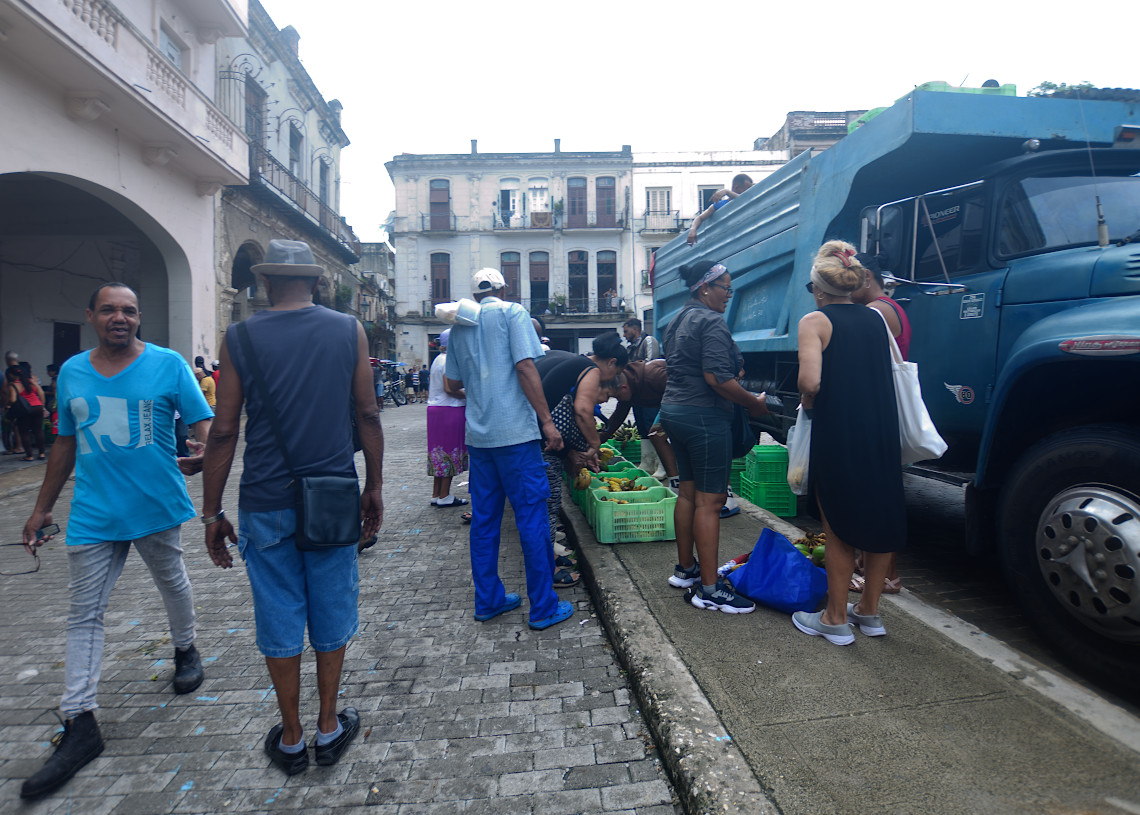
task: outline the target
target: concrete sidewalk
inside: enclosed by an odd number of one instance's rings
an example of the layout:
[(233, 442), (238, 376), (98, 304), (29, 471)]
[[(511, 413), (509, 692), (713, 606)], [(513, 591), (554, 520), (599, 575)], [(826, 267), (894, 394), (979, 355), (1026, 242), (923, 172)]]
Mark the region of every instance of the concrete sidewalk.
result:
[[(889, 636), (871, 640), (856, 631), (856, 644), (841, 648), (797, 632), (787, 615), (761, 607), (746, 617), (693, 609), (666, 581), (676, 560), (675, 542), (602, 545), (596, 542), (580, 511), (568, 501), (563, 502), (579, 540), (592, 592), (688, 813), (799, 813), (1140, 813), (1140, 722), (1125, 711), (1091, 698), (1085, 691), (991, 641), (982, 657), (954, 641), (987, 640), (984, 634), (926, 606), (909, 593), (885, 600), (881, 611)], [(722, 523), (721, 562), (750, 551), (766, 523), (794, 539), (799, 530), (742, 501), (746, 511)]]

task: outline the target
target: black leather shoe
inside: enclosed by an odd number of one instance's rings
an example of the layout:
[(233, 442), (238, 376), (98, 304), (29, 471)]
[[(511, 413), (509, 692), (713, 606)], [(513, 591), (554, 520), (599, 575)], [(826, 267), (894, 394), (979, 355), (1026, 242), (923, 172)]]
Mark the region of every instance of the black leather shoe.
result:
[(204, 679), (204, 673), (200, 657), (194, 645), (192, 644), (186, 649), (175, 649), (175, 671), (173, 681), (174, 690), (176, 694), (187, 694), (197, 689), (202, 683)]
[(21, 788), (20, 797), (26, 799), (35, 798), (48, 794), (61, 786), (80, 769), (102, 753), (104, 745), (93, 711), (86, 711), (64, 722), (64, 731), (55, 752), (38, 772), (24, 782)]
[(319, 746), (314, 740), (314, 749), (317, 765), (335, 765), (349, 744), (359, 731), (360, 721), (357, 710), (351, 707), (347, 707), (337, 715), (343, 731), (338, 737), (328, 744)]
[(273, 764), (290, 776), (301, 772), (308, 768), (309, 762), (308, 749), (303, 749), (296, 753), (289, 753), (282, 750), (280, 746), (281, 734), (284, 726), (280, 723), (273, 726), (267, 735), (264, 747), (265, 752), (270, 758)]

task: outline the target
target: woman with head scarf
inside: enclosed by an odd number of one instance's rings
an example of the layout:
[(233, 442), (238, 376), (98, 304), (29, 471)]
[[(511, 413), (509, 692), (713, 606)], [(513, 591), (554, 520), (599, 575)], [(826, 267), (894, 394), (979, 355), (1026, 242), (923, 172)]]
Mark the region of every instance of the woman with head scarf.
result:
[(695, 607), (737, 614), (753, 612), (755, 605), (718, 576), (720, 517), (727, 495), (731, 465), (733, 404), (743, 405), (754, 418), (768, 413), (764, 397), (750, 393), (737, 382), (743, 371), (743, 359), (723, 316), (733, 292), (730, 272), (722, 263), (698, 262), (681, 267), (681, 276), (692, 297), (667, 327), (664, 338), (667, 367), (667, 383), (658, 420), (668, 434), (677, 462), (679, 484), (675, 516), (678, 562), (668, 584), (680, 588), (694, 587), (691, 602)]

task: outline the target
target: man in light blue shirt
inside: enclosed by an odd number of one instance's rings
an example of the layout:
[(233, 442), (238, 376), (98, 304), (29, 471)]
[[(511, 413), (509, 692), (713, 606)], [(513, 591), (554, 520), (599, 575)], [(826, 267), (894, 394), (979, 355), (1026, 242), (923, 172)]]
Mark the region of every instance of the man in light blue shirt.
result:
[(451, 331), (445, 371), (445, 389), (454, 395), (462, 388), (466, 396), (466, 435), (471, 467), (470, 490), (472, 502), (470, 552), (475, 593), (475, 619), (483, 622), (520, 606), (521, 598), (517, 593), (507, 593), (497, 571), (504, 500), (509, 498), (516, 517), (525, 564), (530, 627), (539, 631), (566, 620), (574, 613), (571, 603), (558, 600), (553, 588), (554, 556), (545, 504), (549, 492), (540, 439), (545, 438), (548, 450), (562, 449), (562, 438), (553, 423), (533, 360), (544, 354), (527, 312), (520, 304), (502, 301), (499, 297), (506, 284), (499, 270), (482, 269), (473, 276), (474, 297), (480, 305), (475, 326), (456, 324)]
[(73, 468), (77, 475), (67, 531), (70, 608), (67, 626), (64, 693), (60, 705), (66, 725), (57, 749), (41, 769), (22, 785), (21, 798), (37, 798), (58, 788), (104, 749), (95, 714), (104, 640), (104, 616), (114, 584), (121, 573), (129, 551), (134, 548), (149, 569), (166, 606), (175, 655), (174, 691), (182, 694), (194, 691), (204, 679), (201, 661), (196, 649), (194, 600), (180, 545), (181, 524), (195, 515), (182, 475), (201, 471), (201, 444), (195, 456), (175, 459), (174, 414), (178, 410), (200, 440), (207, 438), (213, 415), (186, 361), (173, 351), (141, 341), (137, 335), (141, 317), (136, 293), (124, 284), (115, 282), (101, 285), (92, 296), (85, 316), (99, 338), (96, 348), (71, 358), (62, 366), (57, 385), (59, 428), (35, 508), (23, 531), (23, 543), (30, 552), (51, 538), (52, 509)]

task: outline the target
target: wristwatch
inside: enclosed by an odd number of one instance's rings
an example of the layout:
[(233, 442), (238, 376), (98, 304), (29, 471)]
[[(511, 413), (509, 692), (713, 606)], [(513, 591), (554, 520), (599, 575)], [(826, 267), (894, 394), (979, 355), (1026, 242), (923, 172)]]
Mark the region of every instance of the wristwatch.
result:
[(210, 516), (202, 516), (201, 520), (204, 525), (209, 525), (215, 523), (225, 517), (225, 512), (222, 508), (216, 515)]

